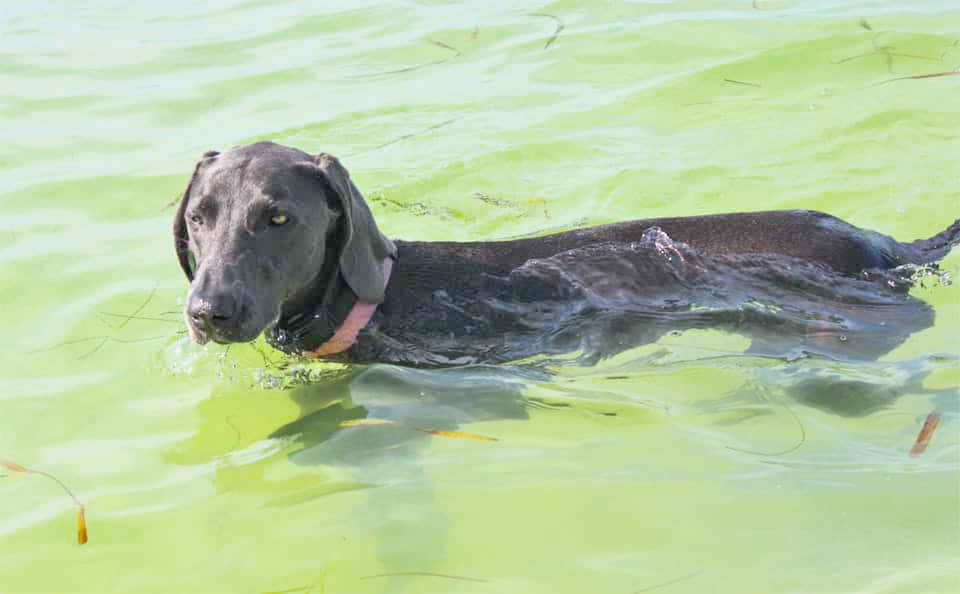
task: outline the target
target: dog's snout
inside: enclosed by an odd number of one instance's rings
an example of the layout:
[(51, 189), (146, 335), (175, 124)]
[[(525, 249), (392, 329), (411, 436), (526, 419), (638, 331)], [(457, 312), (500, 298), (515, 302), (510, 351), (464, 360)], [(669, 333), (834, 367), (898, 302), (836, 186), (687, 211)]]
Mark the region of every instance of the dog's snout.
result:
[(217, 327), (228, 323), (236, 318), (239, 310), (238, 301), (234, 296), (227, 294), (217, 294), (213, 295), (196, 295), (191, 298), (188, 308), (188, 314), (195, 324), (203, 328)]

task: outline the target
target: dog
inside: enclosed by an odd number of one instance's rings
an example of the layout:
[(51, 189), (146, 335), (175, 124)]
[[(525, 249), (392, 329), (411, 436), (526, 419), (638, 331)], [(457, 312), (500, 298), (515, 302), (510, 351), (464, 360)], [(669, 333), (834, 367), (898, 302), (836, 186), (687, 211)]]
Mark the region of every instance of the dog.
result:
[(629, 221), (516, 240), (483, 242), (392, 241), (383, 234), (345, 167), (330, 154), (315, 155), (266, 141), (207, 153), (197, 164), (177, 210), (173, 230), (179, 263), (191, 285), (183, 315), (194, 342), (247, 343), (265, 332), (268, 343), (285, 353), (348, 363), (386, 363), (422, 367), (511, 362), (533, 357), (575, 354), (586, 364), (655, 340), (667, 332), (714, 327), (751, 337), (751, 351), (779, 356), (808, 353), (853, 360), (878, 358), (933, 322), (933, 308), (908, 294), (914, 267), (936, 263), (960, 240), (960, 219), (932, 238), (903, 243), (819, 212), (804, 210), (755, 212)]

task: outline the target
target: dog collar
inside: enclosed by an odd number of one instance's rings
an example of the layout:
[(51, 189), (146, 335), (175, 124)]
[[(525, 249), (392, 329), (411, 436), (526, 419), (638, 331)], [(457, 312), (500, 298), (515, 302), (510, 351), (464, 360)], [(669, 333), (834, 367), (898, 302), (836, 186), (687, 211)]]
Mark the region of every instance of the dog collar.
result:
[[(309, 358), (319, 358), (340, 353), (348, 349), (356, 342), (358, 334), (369, 322), (376, 310), (378, 304), (363, 301), (358, 299), (342, 323), (336, 330), (333, 336), (314, 350), (303, 351), (302, 355)], [(388, 285), (393, 263), (392, 258), (388, 256), (383, 261), (384, 288)]]

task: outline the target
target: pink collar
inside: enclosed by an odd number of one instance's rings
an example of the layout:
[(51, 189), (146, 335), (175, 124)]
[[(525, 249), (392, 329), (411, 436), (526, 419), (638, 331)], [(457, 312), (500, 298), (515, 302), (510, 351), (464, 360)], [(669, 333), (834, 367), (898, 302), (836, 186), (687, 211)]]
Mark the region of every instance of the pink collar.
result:
[[(356, 341), (358, 333), (367, 325), (375, 312), (377, 304), (364, 302), (358, 299), (343, 322), (332, 337), (314, 350), (302, 352), (303, 356), (310, 358), (321, 358), (326, 356), (340, 353), (351, 347)], [(388, 256), (383, 262), (384, 289), (389, 281), (393, 263), (392, 258)]]

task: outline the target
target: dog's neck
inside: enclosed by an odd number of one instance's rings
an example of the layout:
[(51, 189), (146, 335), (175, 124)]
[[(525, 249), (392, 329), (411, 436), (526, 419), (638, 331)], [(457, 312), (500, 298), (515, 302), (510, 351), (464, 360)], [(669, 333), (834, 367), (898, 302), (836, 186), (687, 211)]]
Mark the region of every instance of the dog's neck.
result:
[[(364, 328), (376, 310), (377, 305), (360, 300), (336, 268), (329, 276), (333, 277), (331, 282), (316, 286), (312, 294), (320, 296), (319, 301), (303, 298), (285, 306), (279, 320), (266, 334), (268, 342), (277, 349), (290, 354), (297, 354), (317, 358), (340, 353), (353, 345), (360, 330)], [(393, 258), (387, 257), (383, 262), (384, 289), (389, 281)]]
[[(344, 320), (338, 326), (333, 336), (318, 347), (311, 350), (304, 350), (302, 354), (307, 357), (314, 358), (322, 358), (341, 353), (353, 346), (357, 341), (358, 334), (367, 326), (377, 309), (377, 304), (368, 302), (358, 298)], [(389, 281), (393, 260), (389, 255), (382, 262), (382, 273), (384, 280), (384, 291)]]
[(332, 337), (357, 302), (357, 297), (339, 273), (334, 273), (330, 281), (316, 287), (304, 297), (284, 304), (281, 315), (276, 324), (267, 330), (266, 339), (271, 346), (288, 354), (297, 354), (317, 348)]
[[(339, 258), (325, 258), (313, 282), (304, 291), (290, 297), (283, 303), (280, 316), (276, 324), (265, 332), (268, 343), (275, 348), (289, 354), (299, 354), (306, 350), (313, 350), (331, 338), (357, 301), (357, 297), (339, 271)], [(327, 244), (327, 253), (336, 253), (332, 248), (336, 238), (330, 237)]]

